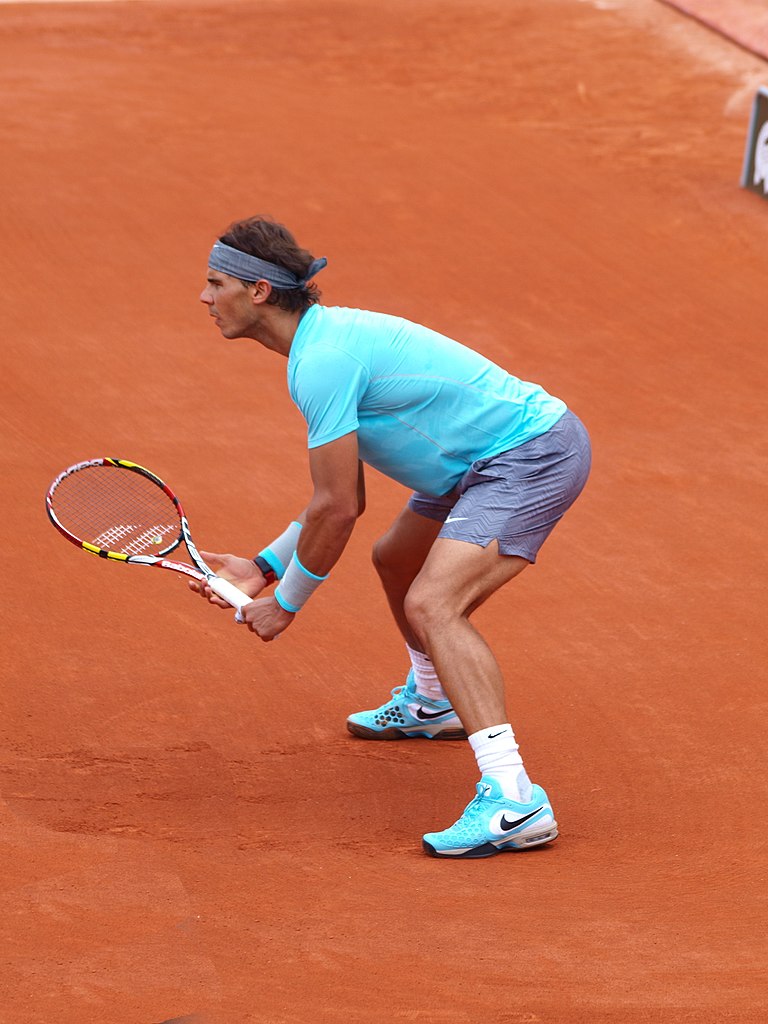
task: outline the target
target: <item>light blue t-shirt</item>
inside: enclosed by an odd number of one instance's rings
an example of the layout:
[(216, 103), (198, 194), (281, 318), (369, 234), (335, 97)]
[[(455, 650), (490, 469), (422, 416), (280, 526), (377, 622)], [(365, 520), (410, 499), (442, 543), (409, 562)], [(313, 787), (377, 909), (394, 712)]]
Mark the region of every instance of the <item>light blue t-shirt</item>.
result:
[(287, 369), (289, 392), (307, 422), (309, 448), (319, 447), (356, 430), (361, 460), (413, 490), (437, 496), (447, 494), (455, 487), (474, 461), (504, 452), (546, 432), (566, 412), (566, 405), (537, 385), (521, 381), (475, 351), (425, 327), (391, 315), (346, 308), (314, 305), (303, 315), (291, 346)]

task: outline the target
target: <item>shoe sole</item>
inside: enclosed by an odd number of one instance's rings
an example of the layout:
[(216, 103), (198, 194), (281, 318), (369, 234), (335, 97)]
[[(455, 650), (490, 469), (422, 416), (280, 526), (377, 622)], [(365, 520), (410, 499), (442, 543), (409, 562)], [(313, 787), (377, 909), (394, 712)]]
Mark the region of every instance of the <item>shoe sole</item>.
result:
[(464, 729), (446, 729), (432, 734), (424, 732), (407, 732), (394, 727), (381, 730), (371, 729), (356, 723), (347, 722), (347, 730), (356, 737), (368, 740), (387, 741), (420, 738), (436, 740), (462, 740), (468, 738)]
[(489, 843), (458, 853), (445, 852), (436, 850), (430, 843), (423, 839), (422, 844), (424, 852), (429, 856), (440, 859), (481, 859), (508, 852), (520, 852), (526, 849), (531, 849), (551, 842), (557, 838), (559, 832), (555, 824), (543, 832), (526, 837), (521, 837), (500, 846)]

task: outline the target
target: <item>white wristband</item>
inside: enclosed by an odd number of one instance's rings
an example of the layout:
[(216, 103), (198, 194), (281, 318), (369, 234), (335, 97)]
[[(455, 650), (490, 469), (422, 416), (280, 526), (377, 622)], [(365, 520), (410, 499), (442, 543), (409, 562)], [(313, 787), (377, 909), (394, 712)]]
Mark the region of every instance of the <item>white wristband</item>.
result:
[(283, 609), (292, 613), (297, 613), (323, 581), (328, 578), (328, 574), (320, 577), (302, 566), (295, 551), (289, 565), (278, 587), (273, 595)]
[(272, 567), (279, 580), (285, 575), (287, 568), (296, 549), (303, 524), (293, 521), (286, 530), (259, 553)]

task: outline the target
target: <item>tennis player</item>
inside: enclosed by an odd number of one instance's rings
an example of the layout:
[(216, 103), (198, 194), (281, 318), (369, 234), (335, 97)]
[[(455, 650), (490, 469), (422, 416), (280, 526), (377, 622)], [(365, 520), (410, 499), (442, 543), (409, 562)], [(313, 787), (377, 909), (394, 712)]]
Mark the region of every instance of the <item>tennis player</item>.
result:
[[(203, 552), (211, 567), (256, 599), (269, 584), (278, 584), (270, 596), (260, 596), (242, 610), (248, 627), (265, 642), (287, 630), (339, 560), (365, 503), (364, 464), (373, 466), (414, 492), (388, 531), (376, 544), (372, 557), (412, 665), (405, 681), (380, 708), (349, 715), (349, 732), (365, 740), (469, 738), (481, 776), (473, 799), (452, 827), (423, 836), (424, 851), (436, 857), (475, 858), (546, 844), (557, 836), (557, 825), (547, 793), (528, 778), (506, 708), (504, 684), (497, 660), (470, 620), (476, 608), (535, 561), (542, 544), (584, 487), (590, 468), (590, 442), (584, 426), (559, 398), (515, 377), (474, 350), (427, 328), (392, 315), (321, 305), (313, 276), (327, 264), (303, 250), (285, 227), (261, 216), (235, 223), (213, 244), (202, 300), (225, 338), (250, 338), (287, 359), (288, 392), (306, 420), (313, 494), (307, 508), (253, 559)], [(202, 584), (189, 584), (216, 605), (225, 605)]]

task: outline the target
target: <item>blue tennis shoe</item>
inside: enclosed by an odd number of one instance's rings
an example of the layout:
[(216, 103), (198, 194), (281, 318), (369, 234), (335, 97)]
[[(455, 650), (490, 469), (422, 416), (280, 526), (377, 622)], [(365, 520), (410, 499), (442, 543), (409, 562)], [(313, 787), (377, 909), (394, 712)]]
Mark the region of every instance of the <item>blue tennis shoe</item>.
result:
[(495, 779), (484, 775), (476, 786), (477, 794), (454, 825), (443, 831), (424, 835), (423, 846), (426, 853), (433, 857), (482, 858), (508, 851), (525, 849), (551, 842), (558, 836), (557, 825), (547, 795), (541, 787), (534, 784), (530, 802), (518, 803), (505, 797)]
[(374, 740), (394, 740), (408, 738), (447, 739), (466, 739), (466, 733), (460, 720), (449, 701), (433, 701), (416, 693), (414, 671), (410, 670), (405, 685), (393, 689), (391, 699), (376, 710), (358, 712), (350, 715), (347, 720), (347, 730), (357, 737)]

